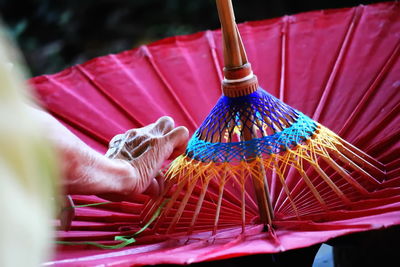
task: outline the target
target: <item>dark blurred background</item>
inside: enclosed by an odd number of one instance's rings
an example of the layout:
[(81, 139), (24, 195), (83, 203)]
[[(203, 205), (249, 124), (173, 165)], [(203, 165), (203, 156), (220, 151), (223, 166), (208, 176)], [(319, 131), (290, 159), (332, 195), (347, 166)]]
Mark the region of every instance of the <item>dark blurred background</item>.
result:
[[(84, 62), (91, 58), (111, 53), (115, 53), (169, 36), (187, 34), (205, 30), (220, 28), (214, 0), (0, 0), (0, 13), (12, 37), (16, 40), (24, 55), (33, 76), (48, 73), (55, 73), (69, 66)], [(368, 4), (383, 1), (370, 0), (233, 0), (237, 22), (264, 19), (313, 10), (332, 8), (350, 7), (361, 4)]]

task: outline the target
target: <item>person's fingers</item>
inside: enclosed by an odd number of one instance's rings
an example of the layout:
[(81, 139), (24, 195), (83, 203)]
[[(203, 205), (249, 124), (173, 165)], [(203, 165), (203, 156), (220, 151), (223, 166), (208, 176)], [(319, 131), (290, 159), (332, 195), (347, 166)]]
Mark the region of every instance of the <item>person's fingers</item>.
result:
[[(142, 194), (152, 197), (156, 197), (158, 196), (163, 192), (164, 188), (164, 176), (163, 176), (160, 171), (159, 173), (156, 177), (152, 179), (149, 185), (145, 191)], [(116, 202), (126, 201), (129, 202), (136, 202), (137, 198), (136, 194), (110, 193), (104, 193), (102, 194), (97, 194), (97, 196), (105, 200)]]
[(119, 134), (115, 136), (114, 136), (109, 143), (109, 147), (108, 150), (105, 155), (106, 157), (113, 158), (117, 156), (119, 150), (122, 145), (123, 142), (125, 142), (125, 134)]
[(151, 183), (147, 189), (142, 193), (148, 195), (152, 197), (156, 197), (162, 194), (164, 190), (164, 184), (165, 178), (161, 171), (159, 171), (156, 176), (157, 177), (153, 178)]
[(159, 171), (155, 179), (156, 179), (157, 182), (159, 187), (159, 194), (162, 194), (164, 190), (165, 186), (164, 187), (165, 178), (161, 171)]
[(138, 158), (139, 157), (143, 154), (148, 150), (150, 149), (154, 142), (153, 139), (147, 139), (147, 140), (141, 143), (136, 147), (133, 148), (130, 152), (132, 159)]
[(121, 142), (121, 140), (122, 140), (125, 138), (125, 134), (118, 134), (116, 135), (111, 139), (109, 143), (111, 146), (117, 143)]
[(124, 134), (126, 137), (126, 139), (131, 139), (135, 137), (137, 135), (138, 129), (134, 128), (136, 129), (131, 129), (126, 131)]
[(180, 146), (186, 146), (189, 136), (189, 132), (187, 128), (183, 126), (178, 126), (180, 127), (177, 127), (165, 135), (164, 137), (166, 140), (166, 141), (171, 143), (174, 147), (174, 148), (178, 148)]
[(181, 126), (176, 128), (170, 132), (164, 137), (166, 141), (166, 142), (170, 142), (173, 146), (173, 150), (169, 156), (168, 154), (168, 159), (172, 159), (176, 157), (185, 152), (185, 151), (189, 137), (189, 133), (186, 127)]
[[(162, 117), (155, 123), (139, 129), (134, 129), (126, 132), (125, 134), (114, 137), (115, 145), (118, 145), (118, 158), (127, 160), (132, 167), (136, 170), (138, 179), (134, 185), (130, 185), (133, 191), (140, 193), (144, 191), (149, 195), (153, 196), (159, 194), (163, 189), (163, 179), (154, 179), (157, 173), (160, 169), (163, 163), (172, 154), (173, 158), (184, 152), (189, 136), (188, 130), (184, 127), (180, 127), (174, 128), (174, 123), (172, 119), (168, 117)], [(116, 201), (126, 198), (123, 193), (122, 195), (112, 195), (104, 196), (110, 199)]]
[(121, 150), (120, 153), (120, 157), (118, 158), (122, 159), (127, 160), (129, 161), (134, 159), (134, 158), (131, 153), (127, 148), (125, 145)]
[(152, 133), (156, 135), (160, 135), (160, 134), (164, 135), (168, 133), (173, 129), (175, 125), (174, 121), (171, 117), (167, 116), (162, 116), (164, 117), (159, 118), (155, 124), (154, 127), (151, 132)]
[(124, 145), (128, 151), (131, 151), (135, 149), (135, 148), (139, 146), (143, 143), (149, 140), (149, 139), (153, 137), (147, 134), (141, 134), (143, 135), (138, 134), (138, 135), (132, 138), (126, 140), (126, 142)]
[(160, 193), (160, 187), (157, 180), (154, 178), (153, 178), (150, 183), (146, 190), (142, 193), (149, 196), (154, 197), (158, 196)]

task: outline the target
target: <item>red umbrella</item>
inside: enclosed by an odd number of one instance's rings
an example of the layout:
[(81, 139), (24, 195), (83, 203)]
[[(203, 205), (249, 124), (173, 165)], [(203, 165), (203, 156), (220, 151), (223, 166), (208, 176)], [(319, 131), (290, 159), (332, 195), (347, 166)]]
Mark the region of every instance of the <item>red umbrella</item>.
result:
[[(55, 264), (99, 264), (103, 263), (124, 264), (185, 263), (259, 253), (272, 253), (312, 245), (343, 234), (385, 227), (400, 223), (399, 187), (400, 183), (398, 154), (399, 93), (399, 40), (400, 24), (398, 3), (385, 3), (348, 9), (312, 12), (277, 19), (246, 23), (239, 26), (249, 59), (262, 87), (285, 102), (326, 126), (379, 161), (386, 172), (385, 180), (375, 189), (374, 197), (360, 200), (351, 210), (339, 209), (333, 211), (323, 218), (278, 221), (273, 235), (262, 231), (263, 225), (249, 223), (246, 227), (246, 235), (241, 235), (241, 226), (221, 230), (209, 243), (211, 228), (198, 233), (189, 242), (185, 232), (177, 231), (167, 239), (145, 230), (137, 239), (137, 244), (119, 250), (105, 251), (85, 245), (58, 248)], [(46, 108), (92, 147), (104, 153), (108, 142), (113, 136), (130, 128), (143, 126), (163, 115), (173, 116), (178, 124), (187, 126), (193, 132), (212, 108), (220, 94), (222, 60), (220, 31), (208, 31), (192, 35), (170, 38), (137, 49), (95, 59), (57, 74), (38, 77), (31, 80)], [(95, 207), (78, 208), (70, 232), (59, 232), (59, 238), (68, 241), (97, 241), (105, 244), (112, 243), (115, 236), (128, 235), (137, 232), (148, 198), (140, 195), (135, 203), (129, 202), (113, 203)], [(88, 204), (104, 201), (92, 196), (74, 196), (75, 204)], [(233, 210), (238, 206), (232, 194), (224, 200)]]

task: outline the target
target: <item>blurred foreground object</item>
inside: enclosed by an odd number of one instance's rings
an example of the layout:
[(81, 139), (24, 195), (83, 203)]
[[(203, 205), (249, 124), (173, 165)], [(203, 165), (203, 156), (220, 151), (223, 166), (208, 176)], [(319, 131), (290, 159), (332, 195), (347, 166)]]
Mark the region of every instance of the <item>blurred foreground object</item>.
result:
[[(205, 145), (204, 154), (221, 153), (222, 158), (241, 157), (230, 148), (224, 150), (219, 146), (213, 151), (208, 144), (226, 138), (220, 130), (230, 129), (228, 137), (241, 132), (247, 125), (236, 112), (240, 107), (245, 113), (255, 109), (261, 111), (245, 117), (258, 123), (262, 115), (269, 123), (289, 129), (284, 123), (311, 126), (305, 133), (310, 139), (318, 125), (314, 121), (318, 121), (370, 155), (382, 171), (374, 171), (368, 167), (368, 175), (353, 167), (335, 168), (336, 164), (320, 163), (314, 156), (325, 157), (331, 141), (336, 145), (338, 138), (323, 127), (317, 135), (324, 134), (331, 140), (309, 154), (314, 164), (320, 164), (321, 171), (308, 173), (309, 162), (302, 173), (287, 168), (279, 173), (276, 168), (267, 173), (268, 185), (273, 213), (271, 231), (264, 232), (265, 221), (259, 219), (257, 200), (250, 186), (235, 181), (242, 179), (240, 168), (221, 190), (221, 181), (212, 181), (220, 173), (193, 168), (193, 174), (186, 177), (182, 173), (170, 173), (171, 177), (177, 174), (185, 181), (177, 186), (183, 193), (175, 194), (158, 221), (136, 237), (136, 245), (117, 251), (105, 251), (86, 245), (85, 241), (95, 241), (104, 244), (116, 244), (115, 236), (130, 236), (147, 223), (154, 202), (145, 196), (137, 196), (135, 200), (77, 209), (76, 217), (69, 232), (58, 231), (58, 239), (82, 243), (74, 247), (60, 246), (56, 259), (48, 264), (127, 264), (188, 263), (261, 253), (273, 253), (313, 245), (347, 233), (386, 227), (400, 223), (400, 186), (398, 152), (399, 97), (399, 34), (400, 30), (399, 3), (395, 2), (344, 9), (312, 12), (270, 20), (245, 23), (239, 26), (249, 61), (261, 87), (266, 88), (270, 94), (263, 92), (253, 92), (265, 102), (249, 103), (245, 109), (240, 97), (222, 100), (220, 107), (234, 107), (221, 115), (210, 118), (209, 125), (193, 137), (211, 136), (207, 143), (197, 142), (197, 146)], [(110, 139), (118, 133), (145, 125), (164, 115), (173, 116), (177, 124), (187, 126), (192, 134), (197, 129), (221, 95), (223, 53), (221, 47), (222, 34), (218, 31), (207, 31), (191, 35), (170, 38), (123, 53), (97, 58), (54, 75), (39, 76), (31, 80), (45, 106), (68, 127), (98, 151), (104, 152)], [(279, 156), (287, 149), (294, 151), (294, 143), (306, 142), (294, 133), (285, 145), (275, 147)], [(73, 196), (75, 203), (84, 205), (105, 201), (96, 197)], [(204, 195), (196, 226), (190, 230), (198, 202)], [(207, 188), (193, 182), (203, 175), (211, 178)], [(245, 224), (243, 233), (243, 184), (249, 194), (245, 194)], [(231, 111), (231, 123), (225, 128), (222, 119)], [(243, 149), (246, 160), (254, 149), (251, 144)], [(278, 160), (273, 166), (283, 167), (291, 158)], [(189, 156), (200, 162), (205, 160), (194, 153)], [(265, 106), (271, 107), (270, 114), (262, 114)], [(219, 217), (216, 232), (215, 219), (219, 208)], [(360, 176), (348, 177), (354, 170)], [(338, 155), (338, 162), (349, 161)], [(189, 145), (188, 154), (194, 146)]]
[(39, 266), (44, 260), (49, 258), (52, 245), (52, 228), (51, 221), (54, 211), (55, 184), (58, 174), (55, 164), (55, 155), (45, 139), (42, 130), (38, 127), (38, 123), (31, 115), (27, 105), (30, 100), (27, 96), (28, 92), (24, 77), (20, 69), (22, 65), (18, 57), (18, 53), (4, 35), (4, 31), (0, 30), (0, 171), (1, 175), (0, 184), (0, 266)]

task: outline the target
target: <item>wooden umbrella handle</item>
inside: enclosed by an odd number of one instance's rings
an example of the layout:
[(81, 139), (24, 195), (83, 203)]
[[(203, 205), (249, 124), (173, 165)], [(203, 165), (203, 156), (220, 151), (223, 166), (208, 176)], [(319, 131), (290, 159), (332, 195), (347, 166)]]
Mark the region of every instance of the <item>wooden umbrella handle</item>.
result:
[(222, 84), (222, 90), (225, 96), (232, 97), (238, 97), (250, 94), (258, 89), (258, 82), (256, 76), (253, 74), (250, 63), (248, 63), (247, 56), (236, 24), (231, 0), (216, 0), (219, 17), (222, 26), (224, 61), (224, 80)]
[[(248, 62), (244, 47), (236, 24), (231, 0), (216, 0), (219, 17), (222, 27), (224, 59), (224, 74), (225, 78), (223, 82), (222, 87), (225, 96), (232, 97), (237, 97), (247, 95), (257, 90), (258, 84), (256, 77), (253, 75), (250, 64)], [(260, 221), (265, 224), (271, 225), (274, 215), (269, 193), (268, 185), (264, 166), (260, 163), (257, 167), (259, 175), (252, 175), (252, 179), (260, 215)], [(251, 130), (243, 130), (241, 138), (245, 141), (251, 140), (256, 137)], [(249, 125), (248, 129), (253, 129), (253, 125)], [(245, 118), (243, 122), (247, 120)], [(244, 220), (243, 225), (244, 228)]]
[(232, 68), (237, 68), (242, 66), (247, 63), (247, 58), (243, 48), (243, 44), (238, 31), (236, 23), (231, 0), (216, 0), (219, 18), (221, 23), (223, 36), (224, 48), (224, 57), (225, 67), (229, 69)]

